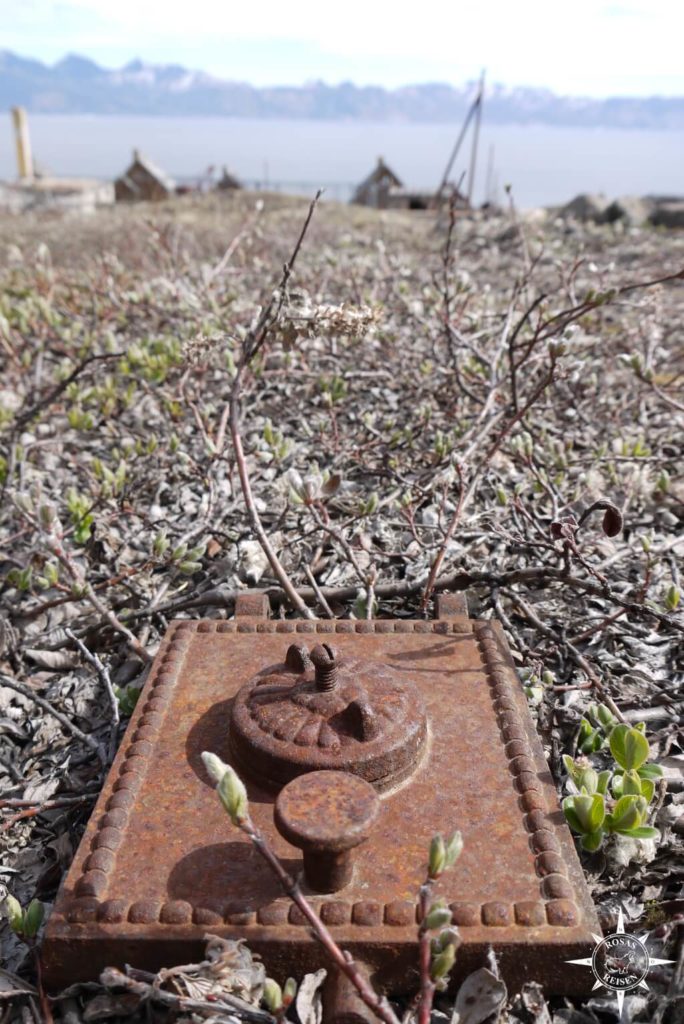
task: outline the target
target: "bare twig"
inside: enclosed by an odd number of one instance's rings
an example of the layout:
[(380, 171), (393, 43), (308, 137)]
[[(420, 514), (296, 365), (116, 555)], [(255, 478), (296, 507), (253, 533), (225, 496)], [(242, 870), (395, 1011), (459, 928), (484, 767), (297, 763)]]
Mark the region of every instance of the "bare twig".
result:
[[(546, 565), (537, 565), (500, 572), (489, 570), (455, 572), (436, 578), (432, 592), (447, 590), (464, 591), (471, 587), (502, 587), (517, 583), (538, 587), (545, 587), (552, 583), (559, 583), (587, 594), (603, 598), (640, 617), (651, 618), (672, 629), (684, 633), (684, 625), (672, 614), (663, 613), (638, 601), (628, 599), (608, 585), (602, 586), (593, 581), (567, 574), (563, 568)], [(232, 608), (240, 591), (234, 590), (214, 589), (159, 607), (156, 612), (166, 614), (207, 607)], [(378, 599), (409, 598), (423, 592), (428, 577), (414, 580), (397, 580), (376, 585), (375, 594)], [(321, 594), (330, 602), (346, 602), (356, 599), (358, 587), (351, 585), (335, 588), (319, 587)], [(287, 604), (289, 597), (285, 591), (277, 587), (270, 587), (262, 590), (274, 605)], [(313, 605), (317, 600), (317, 595), (311, 587), (303, 587), (296, 590), (301, 599)], [(136, 621), (155, 613), (147, 609), (131, 613), (130, 620)]]
[(313, 591), (316, 596), (317, 601), (323, 611), (326, 618), (333, 619), (335, 617), (309, 566), (305, 564), (304, 569), (305, 574), (311, 585)]
[(4, 673), (0, 673), (0, 685), (8, 687), (30, 700), (61, 723), (64, 727), (96, 753), (104, 766), (108, 764), (106, 753), (98, 742), (91, 736), (83, 732), (65, 715), (58, 711), (46, 700), (34, 692), (31, 688), (8, 676)]
[(421, 600), (420, 607), (421, 614), (426, 614), (426, 610), (435, 585), (436, 580), (447, 550), (448, 545), (452, 538), (462, 514), (464, 501), (464, 484), (463, 467), (457, 462), (455, 468), (459, 484), (459, 496), (457, 505), (450, 522), (442, 543), (432, 564)]
[(317, 941), (322, 945), (333, 962), (354, 986), (365, 1004), (378, 1018), (388, 1024), (400, 1024), (386, 998), (377, 994), (370, 983), (361, 972), (349, 953), (340, 948), (325, 925), (317, 915), (304, 896), (298, 883), (286, 871), (262, 834), (254, 825), (249, 816), (245, 815), (241, 820), (235, 822), (240, 829), (250, 840), (257, 851), (265, 861), (280, 883), (284, 891), (299, 909), (307, 920)]
[(45, 539), (46, 545), (65, 569), (76, 585), (82, 589), (84, 595), (95, 610), (106, 619), (115, 631), (125, 638), (133, 651), (143, 662), (148, 663), (152, 662), (152, 657), (135, 636), (120, 620), (113, 611), (105, 606), (85, 576), (73, 560), (59, 539), (53, 536), (47, 535)]
[(112, 722), (110, 730), (108, 753), (109, 761), (113, 760), (117, 744), (118, 729), (120, 721), (120, 709), (108, 669), (96, 655), (89, 650), (86, 646), (68, 627), (64, 633), (71, 639), (87, 662), (94, 667), (105, 689), (111, 711)]
[(163, 990), (155, 985), (130, 977), (114, 967), (108, 967), (100, 974), (100, 982), (107, 988), (121, 988), (136, 995), (143, 1001), (151, 1000), (173, 1010), (190, 1013), (197, 1013), (203, 1016), (215, 1016), (219, 1013), (230, 1013), (233, 1019), (249, 1021), (255, 1024), (275, 1024), (275, 1018), (263, 1011), (258, 1010), (234, 996), (224, 992), (214, 1002), (196, 1000)]
[[(573, 644), (566, 640), (561, 640), (551, 628), (542, 621), (528, 603), (512, 590), (505, 590), (506, 594), (539, 632), (567, 650), (571, 658), (585, 674), (591, 687), (609, 708), (620, 722), (626, 722), (622, 713), (606, 690), (594, 669)], [(579, 683), (577, 688), (582, 688)]]
[(243, 344), (242, 355), (238, 364), (228, 403), (222, 416), (215, 443), (217, 451), (221, 453), (227, 421), (229, 423), (237, 467), (246, 508), (252, 529), (264, 552), (273, 571), (291, 603), (304, 617), (313, 618), (313, 614), (297, 593), (267, 536), (255, 504), (241, 436), (241, 408), (243, 376), (265, 343), (270, 329), (277, 322), (285, 302), (286, 288), (321, 193), (320, 190), (313, 200), (289, 261), (285, 264), (280, 284), (261, 314), (255, 327), (247, 336)]
[[(38, 805), (25, 806), (23, 809), (14, 814), (0, 825), (0, 834), (10, 830), (18, 821), (36, 817), (48, 811), (67, 806), (74, 806), (94, 799), (94, 794), (92, 797), (86, 796), (74, 798), (57, 798), (53, 800), (48, 800)], [(10, 801), (0, 801), (0, 807), (6, 806), (10, 806)]]
[(91, 355), (85, 358), (44, 398), (38, 401), (27, 410), (18, 415), (12, 424), (12, 432), (16, 434), (40, 412), (54, 403), (89, 365), (98, 362), (122, 358), (126, 354), (121, 352)]

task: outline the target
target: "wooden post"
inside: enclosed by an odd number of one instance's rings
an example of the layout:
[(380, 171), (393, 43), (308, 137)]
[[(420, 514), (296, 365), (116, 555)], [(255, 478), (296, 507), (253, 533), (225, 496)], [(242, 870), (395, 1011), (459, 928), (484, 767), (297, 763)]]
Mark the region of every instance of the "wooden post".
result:
[(486, 178), (485, 197), (486, 202), (493, 205), (495, 203), (494, 186), (494, 157), (495, 149), (494, 144), (490, 144), (488, 154), (488, 161)]
[(27, 116), (24, 107), (13, 107), (12, 111), (15, 133), (17, 155), (18, 175), (21, 180), (32, 180), (34, 176), (33, 162)]

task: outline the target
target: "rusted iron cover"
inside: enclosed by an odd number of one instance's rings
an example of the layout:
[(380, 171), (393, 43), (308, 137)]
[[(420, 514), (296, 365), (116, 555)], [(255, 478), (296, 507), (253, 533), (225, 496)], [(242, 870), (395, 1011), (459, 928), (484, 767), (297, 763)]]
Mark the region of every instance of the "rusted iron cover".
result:
[(283, 664), (258, 674), (237, 693), (233, 707), (230, 728), (230, 746), (239, 767), (255, 781), (275, 790), (299, 775), (316, 770), (342, 770), (362, 777), (382, 793), (406, 778), (416, 766), (428, 736), (424, 703), (413, 684), (380, 660), (341, 657), (335, 647), (326, 643), (316, 645), (310, 653), (305, 645), (290, 644)]
[[(353, 850), (353, 872), (342, 888), (327, 895), (308, 887), (312, 907), (340, 943), (373, 970), (375, 983), (391, 994), (417, 991), (416, 900), (432, 835), (460, 828), (465, 845), (460, 860), (438, 883), (436, 894), (448, 900), (461, 936), (453, 983), (483, 964), (491, 946), (511, 991), (534, 979), (556, 993), (586, 990), (585, 974), (564, 961), (588, 955), (600, 927), (525, 698), (499, 624), (467, 620), (458, 607), (438, 621), (272, 621), (253, 613), (230, 621), (180, 621), (170, 625), (99, 800), (47, 926), (43, 955), (47, 980), (51, 988), (95, 976), (103, 966), (131, 964), (149, 970), (202, 958), (205, 933), (244, 939), (279, 981), (326, 964), (299, 910), (292, 905), (245, 836), (230, 825), (202, 765), (201, 752), (207, 749), (234, 763), (228, 732), (236, 695), (268, 673), (311, 677), (311, 669), (283, 668), (288, 645), (332, 645), (349, 667), (358, 661), (370, 676), (382, 665), (407, 689), (415, 687), (425, 708), (429, 735), (421, 758), (404, 782), (376, 796), (381, 806), (367, 839)], [(252, 818), (292, 874), (302, 872), (302, 851), (282, 836), (273, 820), (277, 793), (246, 777)], [(288, 785), (305, 784), (302, 775)]]

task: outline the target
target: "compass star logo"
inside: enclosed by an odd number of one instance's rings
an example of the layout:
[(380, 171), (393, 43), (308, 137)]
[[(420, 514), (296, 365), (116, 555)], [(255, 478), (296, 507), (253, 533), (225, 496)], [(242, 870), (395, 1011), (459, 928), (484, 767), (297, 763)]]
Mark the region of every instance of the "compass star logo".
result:
[(617, 930), (605, 938), (593, 934), (596, 945), (591, 957), (566, 961), (568, 963), (591, 967), (596, 979), (593, 989), (603, 987), (616, 992), (620, 1018), (622, 1014), (625, 993), (639, 987), (648, 989), (645, 979), (651, 967), (674, 962), (669, 960), (650, 957), (644, 944), (647, 934), (637, 937), (625, 933), (623, 910), (619, 910)]

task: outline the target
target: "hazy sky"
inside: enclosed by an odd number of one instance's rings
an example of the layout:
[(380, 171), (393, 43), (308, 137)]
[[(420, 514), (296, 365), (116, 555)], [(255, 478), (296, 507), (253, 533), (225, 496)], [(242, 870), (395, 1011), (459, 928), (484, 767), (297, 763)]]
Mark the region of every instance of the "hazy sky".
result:
[(0, 0), (1, 47), (51, 63), (72, 51), (86, 55), (106, 66), (119, 66), (137, 56), (154, 63), (176, 63), (256, 84), (299, 84), (312, 79), (392, 86), (428, 81), (459, 83), (474, 79), (485, 66), (489, 80), (509, 85), (532, 85), (576, 95), (684, 95), (684, 0), (481, 0), (475, 3), (453, 0), (422, 0), (404, 4), (387, 0), (207, 0)]

